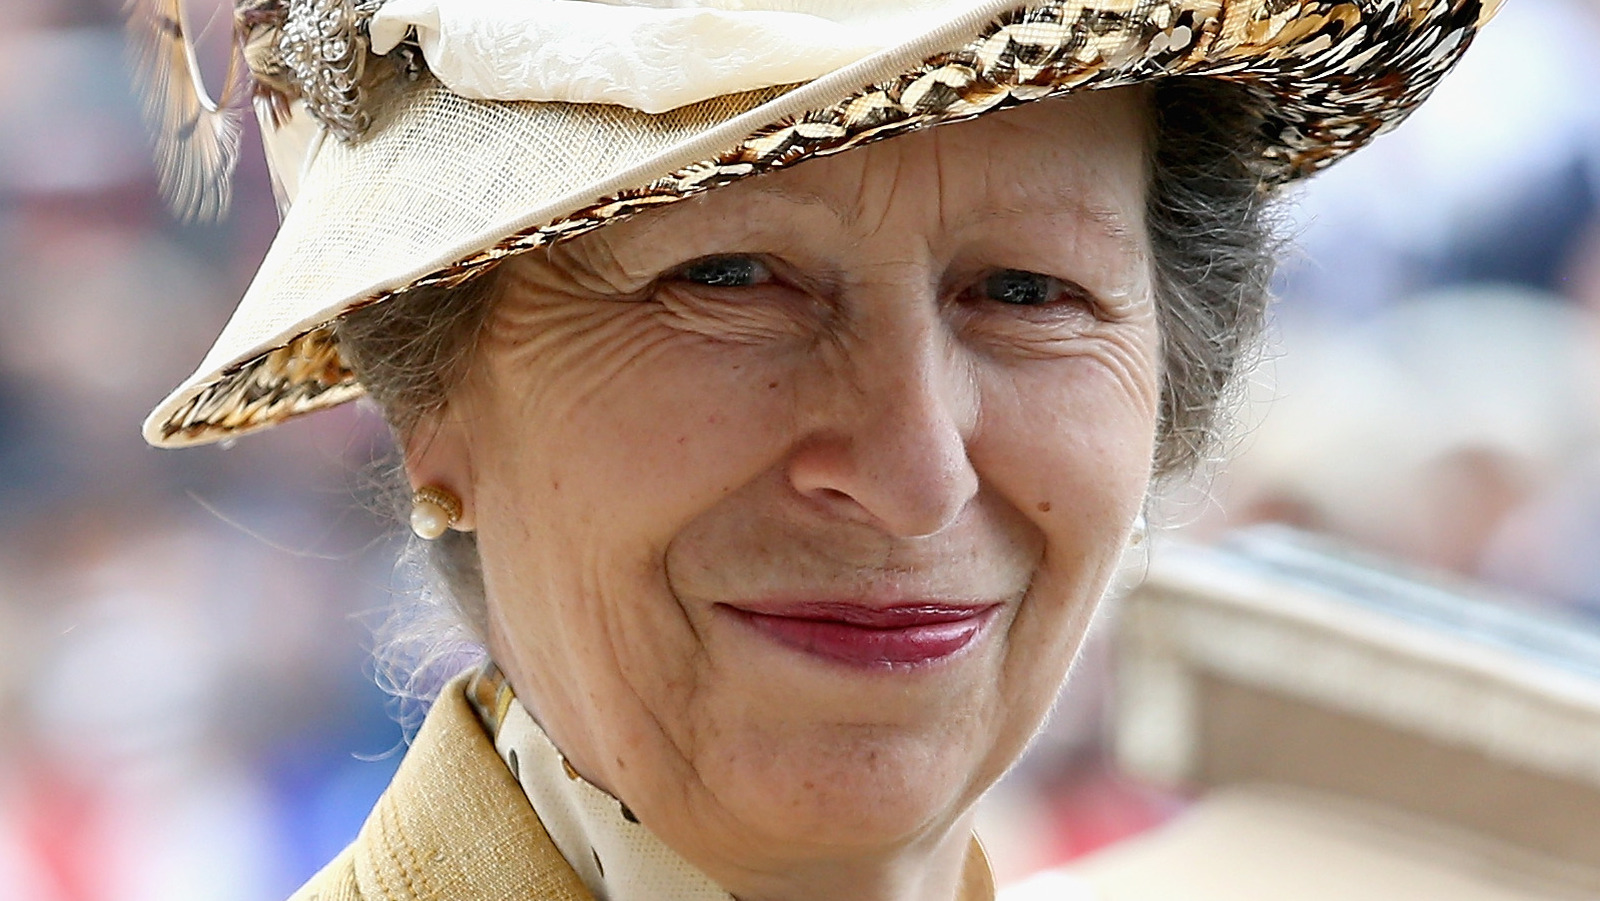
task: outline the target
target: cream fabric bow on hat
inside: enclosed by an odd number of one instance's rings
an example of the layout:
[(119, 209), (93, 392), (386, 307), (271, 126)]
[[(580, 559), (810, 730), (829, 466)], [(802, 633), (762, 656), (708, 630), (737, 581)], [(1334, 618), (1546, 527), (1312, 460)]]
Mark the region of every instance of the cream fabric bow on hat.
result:
[(645, 0), (629, 4), (586, 0), (389, 0), (373, 17), (370, 28), (373, 52), (387, 54), (414, 30), (431, 72), (456, 94), (474, 99), (611, 103), (655, 114), (718, 96), (810, 80), (918, 36), (968, 4), (946, 0), (868, 0), (809, 2), (790, 0)]

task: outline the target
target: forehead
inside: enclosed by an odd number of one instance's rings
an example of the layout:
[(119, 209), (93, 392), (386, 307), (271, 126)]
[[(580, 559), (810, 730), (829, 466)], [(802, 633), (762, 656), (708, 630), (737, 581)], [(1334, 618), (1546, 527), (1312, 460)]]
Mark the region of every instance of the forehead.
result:
[(925, 221), (953, 227), (995, 219), (1066, 218), (1115, 240), (1136, 243), (1142, 234), (1152, 123), (1149, 88), (1137, 86), (1096, 91), (1028, 104), (968, 121), (915, 132), (729, 186), (636, 220), (613, 237), (647, 231), (653, 240), (688, 225), (729, 227), (752, 221), (751, 209), (772, 208), (772, 217), (821, 214), (825, 219), (850, 225), (877, 218), (891, 205)]

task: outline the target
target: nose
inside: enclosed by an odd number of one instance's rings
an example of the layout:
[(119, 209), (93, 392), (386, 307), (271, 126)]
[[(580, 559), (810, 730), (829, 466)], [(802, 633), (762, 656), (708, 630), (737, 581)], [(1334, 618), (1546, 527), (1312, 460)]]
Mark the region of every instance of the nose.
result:
[(820, 353), (822, 374), (810, 395), (808, 420), (788, 462), (790, 484), (800, 496), (834, 516), (871, 525), (890, 535), (909, 538), (936, 534), (955, 522), (977, 493), (980, 481), (968, 453), (977, 418), (977, 392), (970, 364), (964, 362), (935, 316), (890, 315), (870, 323), (857, 323), (851, 334)]

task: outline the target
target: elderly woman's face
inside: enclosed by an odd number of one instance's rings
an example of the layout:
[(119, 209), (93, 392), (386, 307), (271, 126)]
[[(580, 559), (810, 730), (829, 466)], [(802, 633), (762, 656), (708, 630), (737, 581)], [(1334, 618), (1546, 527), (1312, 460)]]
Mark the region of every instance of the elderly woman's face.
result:
[(1145, 224), (1147, 97), (1126, 89), (1041, 104), (885, 142), (729, 187), (510, 263), (474, 367), (439, 427), (412, 442), (413, 475), (461, 492), (478, 533), (489, 603), (491, 650), (522, 698), (579, 770), (626, 801), (643, 821), (727, 886), (798, 861), (948, 840), (974, 800), (1019, 754), (1051, 702), (1119, 555), (1146, 488), (1158, 408), (1159, 348)]

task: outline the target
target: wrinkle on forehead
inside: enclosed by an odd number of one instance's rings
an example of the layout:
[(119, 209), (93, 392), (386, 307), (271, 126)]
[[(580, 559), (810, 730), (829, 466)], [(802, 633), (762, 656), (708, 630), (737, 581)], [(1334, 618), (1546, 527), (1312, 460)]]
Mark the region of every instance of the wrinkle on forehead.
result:
[[(1142, 229), (1143, 205), (1126, 212), (1088, 195), (1081, 186), (1054, 181), (1028, 185), (1029, 196), (1026, 205), (1019, 200), (991, 198), (992, 202), (982, 208), (969, 211), (964, 215), (978, 220), (1027, 216), (1066, 216), (1094, 224), (1104, 236), (1135, 250), (1141, 247), (1137, 237)], [(844, 193), (774, 179), (754, 185), (748, 193), (754, 200), (820, 208), (830, 216), (847, 224), (858, 224), (865, 216), (860, 192)], [(883, 177), (883, 171), (872, 171), (871, 178)], [(1129, 213), (1138, 218), (1138, 222), (1130, 222)]]
[[(1050, 101), (900, 137), (730, 187), (722, 197), (705, 197), (704, 202), (768, 203), (813, 208), (839, 223), (870, 233), (878, 224), (915, 156), (922, 156), (935, 176), (934, 185), (915, 184), (914, 189), (927, 191), (941, 227), (979, 225), (991, 219), (1034, 217), (1081, 222), (1122, 249), (1136, 254), (1145, 250), (1145, 198), (1148, 191), (1151, 118), (1147, 91), (1125, 88)], [(1021, 163), (1004, 148), (974, 164), (972, 153), (949, 152), (973, 142), (998, 148), (1036, 146), (1043, 135), (1048, 149)], [(952, 166), (972, 166), (979, 178), (953, 178)], [(1126, 185), (1137, 189), (1125, 196), (1116, 188)], [(829, 173), (826, 182), (816, 177), (823, 168)]]
[(1026, 217), (1036, 217), (1052, 220), (1062, 218), (1092, 225), (1094, 231), (1128, 254), (1141, 254), (1146, 250), (1142, 203), (1131, 211), (1136, 220), (1130, 223), (1130, 216), (1122, 210), (1086, 197), (1078, 190), (1058, 183), (1048, 182), (1038, 187), (1038, 191), (1026, 206), (1019, 203), (1004, 203), (975, 213), (972, 218), (973, 225), (981, 225), (987, 222)]

